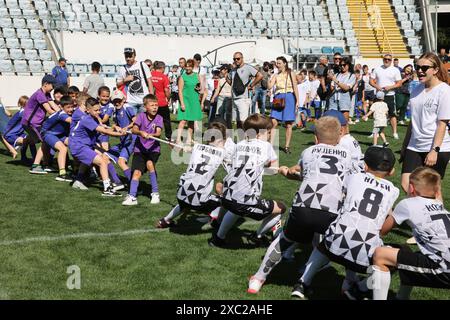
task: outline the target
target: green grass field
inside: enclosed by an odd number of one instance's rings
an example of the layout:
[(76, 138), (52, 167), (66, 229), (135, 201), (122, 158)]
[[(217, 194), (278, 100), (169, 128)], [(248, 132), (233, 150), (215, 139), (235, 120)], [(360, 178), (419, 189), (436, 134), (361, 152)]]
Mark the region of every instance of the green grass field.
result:
[[(212, 231), (203, 231), (195, 215), (182, 217), (178, 227), (168, 230), (156, 230), (153, 224), (176, 204), (176, 188), (180, 176), (187, 165), (174, 165), (170, 160), (170, 150), (163, 145), (161, 159), (157, 165), (159, 186), (162, 202), (158, 205), (150, 205), (148, 178), (142, 179), (141, 184), (144, 194), (138, 197), (139, 205), (134, 207), (122, 207), (120, 198), (106, 198), (101, 196), (100, 185), (92, 185), (89, 191), (73, 190), (68, 183), (54, 181), (55, 175), (37, 176), (28, 174), (28, 168), (13, 160), (4, 150), (0, 149), (0, 196), (2, 200), (0, 214), (0, 299), (290, 299), (290, 292), (297, 276), (296, 270), (308, 257), (311, 247), (297, 249), (295, 263), (282, 262), (272, 273), (259, 295), (251, 296), (246, 293), (248, 279), (258, 268), (266, 249), (250, 247), (244, 237), (257, 228), (257, 224), (248, 221), (229, 233), (230, 249), (210, 248), (207, 243)], [(334, 263), (332, 268), (326, 269), (317, 275), (313, 283), (313, 299), (341, 299), (340, 288), (344, 269)], [(263, 196), (283, 201), (290, 206), (298, 184), (279, 176), (268, 176), (264, 178)], [(280, 152), (280, 164), (290, 166), (296, 163), (302, 150), (312, 144), (313, 136), (310, 132), (294, 131), (291, 156)], [(446, 299), (450, 297), (449, 291), (432, 289), (415, 288), (411, 298), (425, 300)], [(367, 137), (371, 130), (372, 122), (351, 126), (352, 131), (364, 150), (372, 143)], [(70, 265), (78, 265), (81, 270), (81, 290), (69, 290), (65, 284), (69, 276), (66, 272)], [(394, 229), (384, 242), (403, 243), (411, 235), (408, 229)], [(449, 198), (450, 185), (448, 178), (443, 186), (443, 194), (446, 199), (446, 206), (450, 207)], [(400, 188), (400, 168), (397, 162), (394, 183)], [(394, 151), (399, 151), (401, 143), (388, 136)], [(394, 292), (398, 289), (399, 279), (395, 273), (391, 286)], [(400, 127), (400, 137), (404, 137), (405, 127)], [(284, 129), (279, 135), (284, 139)]]

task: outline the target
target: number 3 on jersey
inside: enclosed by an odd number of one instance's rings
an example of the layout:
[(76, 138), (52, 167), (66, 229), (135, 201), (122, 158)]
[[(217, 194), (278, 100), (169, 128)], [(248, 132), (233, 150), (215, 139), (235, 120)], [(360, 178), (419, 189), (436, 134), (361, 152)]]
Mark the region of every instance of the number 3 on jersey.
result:
[(325, 164), (328, 165), (329, 168), (320, 168), (320, 171), (321, 173), (332, 174), (332, 175), (337, 174), (338, 170), (337, 166), (335, 165), (338, 163), (338, 159), (335, 157), (334, 156), (322, 155), (322, 158), (326, 159), (326, 160)]

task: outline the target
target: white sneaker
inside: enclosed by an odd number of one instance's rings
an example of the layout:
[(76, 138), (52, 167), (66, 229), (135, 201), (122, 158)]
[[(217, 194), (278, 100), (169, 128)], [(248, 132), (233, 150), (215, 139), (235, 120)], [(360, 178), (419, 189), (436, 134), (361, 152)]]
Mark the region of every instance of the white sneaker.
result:
[(254, 276), (252, 276), (249, 281), (249, 286), (246, 293), (255, 294), (259, 293), (260, 290), (265, 281), (259, 279)]
[(371, 139), (373, 138), (373, 132), (372, 134), (367, 137)]
[(122, 205), (127, 206), (137, 205), (138, 203), (137, 198), (129, 194), (128, 194), (126, 198), (122, 203)]
[(398, 133), (394, 133), (393, 135), (394, 139), (398, 140), (399, 138)]
[(398, 122), (399, 125), (404, 125), (405, 123), (405, 122), (401, 120), (401, 121)]
[(157, 193), (151, 193), (151, 202), (149, 203), (153, 204), (157, 204), (160, 203), (160, 197), (159, 193), (155, 192)]
[(81, 182), (77, 180), (73, 183), (72, 188), (82, 190), (88, 190), (88, 187), (87, 187)]
[(117, 192), (117, 191), (122, 190), (125, 188), (125, 185), (121, 183), (117, 184), (116, 183), (112, 183), (113, 190)]

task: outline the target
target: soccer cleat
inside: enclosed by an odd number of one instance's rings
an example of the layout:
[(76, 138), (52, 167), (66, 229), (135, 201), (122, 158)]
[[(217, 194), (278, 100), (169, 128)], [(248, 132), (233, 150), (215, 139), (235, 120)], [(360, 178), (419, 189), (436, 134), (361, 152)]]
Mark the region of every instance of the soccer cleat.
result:
[(122, 203), (122, 205), (126, 206), (130, 206), (137, 205), (138, 203), (137, 198), (129, 194), (128, 194), (126, 198)]
[(49, 166), (45, 166), (44, 169), (46, 172), (51, 173), (55, 173), (59, 171)]
[(102, 192), (102, 196), (112, 197), (116, 197), (121, 196), (121, 194), (116, 192), (116, 190), (115, 192), (112, 186), (109, 187), (105, 190)]
[(34, 174), (47, 174), (48, 172), (44, 170), (44, 168), (43, 167), (38, 165), (39, 166), (36, 166), (32, 167), (29, 171), (29, 173)]
[(384, 144), (383, 142), (383, 147), (386, 148), (390, 145), (389, 142), (385, 142)]
[(299, 283), (296, 283), (291, 293), (291, 297), (295, 299), (307, 300), (305, 299), (307, 299), (306, 292), (307, 292), (309, 288), (301, 281), (297, 282)]
[(151, 193), (151, 199), (150, 203), (153, 204), (159, 204), (160, 202), (160, 196), (158, 192), (154, 192), (156, 193)]
[(249, 285), (246, 293), (255, 294), (259, 293), (259, 292), (265, 281), (259, 279), (254, 276), (252, 276), (249, 281)]
[(72, 188), (82, 190), (88, 190), (88, 186), (87, 188), (81, 181), (75, 180), (72, 186)]
[(208, 244), (213, 247), (217, 247), (222, 248), (226, 246), (226, 244), (225, 240), (220, 238), (215, 234), (213, 234), (212, 238), (208, 239)]
[(155, 226), (158, 228), (162, 229), (169, 228), (175, 226), (175, 222), (173, 221), (172, 221), (169, 223), (163, 218), (161, 219), (157, 222)]
[(398, 140), (399, 138), (399, 137), (398, 133), (394, 133), (393, 135), (394, 139)]
[(62, 174), (64, 175), (58, 175), (55, 179), (56, 181), (71, 182), (72, 182), (72, 180), (71, 176), (67, 174)]
[(113, 190), (117, 192), (117, 191), (122, 190), (125, 188), (125, 185), (121, 183), (115, 184), (117, 183), (112, 183), (112, 186)]
[(371, 135), (367, 136), (367, 138), (372, 139), (373, 137), (373, 132)]

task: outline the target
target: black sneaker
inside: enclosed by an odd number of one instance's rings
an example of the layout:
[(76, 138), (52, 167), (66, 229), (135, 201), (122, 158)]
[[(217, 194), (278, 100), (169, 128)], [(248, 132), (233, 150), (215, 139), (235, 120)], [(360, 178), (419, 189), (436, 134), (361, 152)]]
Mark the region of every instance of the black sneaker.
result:
[(71, 180), (73, 180), (71, 176), (67, 174), (62, 174), (64, 175), (58, 175), (55, 179), (56, 181), (71, 182), (73, 181)]
[(385, 142), (384, 144), (383, 142), (383, 147), (386, 148), (390, 145), (389, 142)]
[(121, 183), (113, 183), (111, 184), (114, 191), (117, 191), (125, 189), (125, 185)]
[(251, 244), (255, 245), (259, 247), (267, 247), (270, 245), (270, 241), (267, 236), (263, 235), (259, 237), (257, 236), (256, 231), (248, 236), (247, 237), (247, 241)]
[(208, 239), (208, 244), (213, 247), (217, 247), (222, 248), (226, 246), (226, 244), (225, 240), (220, 238), (216, 235), (215, 234), (211, 237), (213, 238)]
[(110, 186), (110, 187), (102, 192), (102, 196), (113, 197), (118, 197), (122, 196), (121, 194), (115, 191), (114, 190), (112, 186)]
[(165, 228), (169, 228), (175, 226), (175, 222), (173, 221), (169, 222), (171, 223), (166, 222), (164, 218), (160, 219), (156, 224), (156, 227), (159, 228), (163, 229)]
[(297, 299), (306, 300), (308, 291), (310, 291), (309, 287), (304, 284), (304, 283), (300, 281), (295, 284), (293, 289), (291, 293), (291, 297), (295, 299)]
[(343, 290), (343, 295), (349, 300), (359, 300), (357, 301), (364, 300), (369, 300), (372, 298), (372, 294), (371, 290), (365, 291), (360, 290), (358, 285), (357, 283), (353, 283), (349, 289), (344, 291)]

